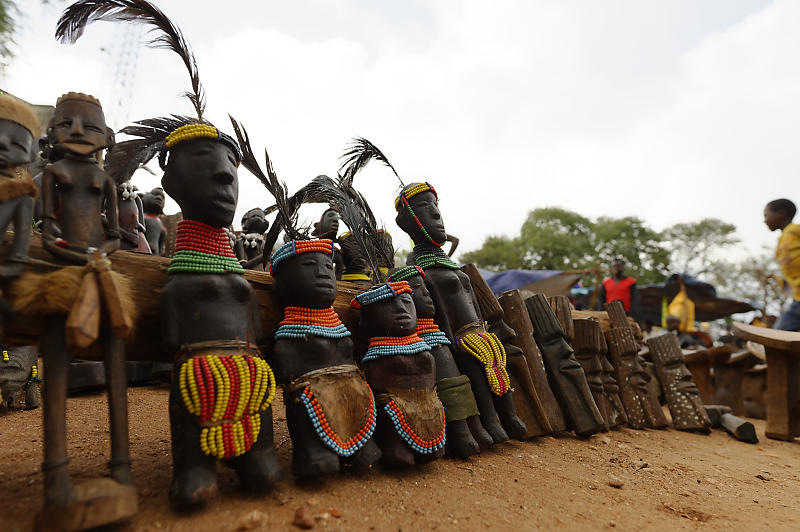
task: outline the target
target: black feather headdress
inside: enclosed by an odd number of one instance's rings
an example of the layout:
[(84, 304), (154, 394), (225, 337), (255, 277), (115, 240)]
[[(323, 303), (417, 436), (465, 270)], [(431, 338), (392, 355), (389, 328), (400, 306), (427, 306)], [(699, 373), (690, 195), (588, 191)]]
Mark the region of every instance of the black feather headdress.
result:
[(147, 44), (154, 48), (161, 48), (173, 51), (180, 57), (189, 75), (191, 90), (182, 93), (190, 100), (197, 116), (193, 117), (174, 115), (137, 121), (133, 125), (123, 128), (120, 132), (137, 138), (117, 143), (106, 157), (106, 170), (119, 182), (128, 179), (139, 166), (145, 164), (157, 155), (162, 169), (166, 168), (168, 151), (167, 145), (168, 137), (182, 127), (197, 124), (208, 125), (214, 138), (228, 146), (240, 161), (241, 157), (238, 145), (233, 138), (217, 130), (204, 117), (206, 103), (204, 90), (200, 80), (196, 61), (189, 45), (180, 29), (158, 8), (146, 0), (78, 0), (65, 9), (58, 21), (55, 34), (57, 41), (73, 44), (81, 37), (89, 24), (99, 21), (134, 23), (146, 25), (153, 36)]
[(368, 140), (362, 137), (357, 137), (351, 140), (351, 144), (342, 156), (343, 161), (340, 167), (339, 173), (341, 182), (347, 185), (352, 185), (355, 175), (368, 164), (371, 160), (375, 159), (390, 168), (399, 181), (402, 187), (404, 185), (403, 181), (384, 153)]
[(198, 120), (202, 121), (205, 108), (205, 94), (200, 80), (196, 61), (189, 45), (181, 32), (160, 9), (145, 0), (78, 0), (64, 10), (57, 23), (55, 35), (58, 42), (73, 44), (81, 37), (89, 24), (99, 21), (122, 22), (130, 22), (152, 26), (149, 31), (156, 35), (146, 44), (151, 47), (168, 49), (176, 53), (182, 60), (189, 74), (192, 90), (184, 93), (194, 105)]

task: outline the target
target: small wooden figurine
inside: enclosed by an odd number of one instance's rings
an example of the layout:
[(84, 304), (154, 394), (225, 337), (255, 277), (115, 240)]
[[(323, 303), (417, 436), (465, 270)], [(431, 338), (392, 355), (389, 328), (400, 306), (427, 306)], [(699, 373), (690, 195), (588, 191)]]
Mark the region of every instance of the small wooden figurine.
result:
[(600, 350), (598, 354), (602, 368), (602, 372), (601, 376), (603, 384), (604, 393), (609, 400), (608, 421), (610, 429), (624, 424), (628, 422), (624, 406), (620, 397), (620, 390), (616, 379), (613, 365), (609, 361), (607, 356), (608, 350), (607, 343), (601, 326), (597, 330)]
[(117, 185), (117, 201), (119, 216), (120, 249), (127, 250), (133, 250), (141, 253), (152, 254), (145, 234), (143, 202), (137, 192), (137, 188), (129, 180)]
[(246, 212), (241, 218), (242, 231), (235, 243), (233, 249), (242, 267), (246, 269), (253, 269), (259, 271), (264, 271), (264, 267), (262, 258), (265, 241), (265, 234), (269, 226), (264, 210), (257, 207)]
[(703, 432), (710, 432), (711, 423), (704, 407), (697, 387), (692, 379), (692, 375), (686, 367), (683, 360), (683, 356), (677, 337), (672, 334), (665, 334), (646, 340), (647, 344), (660, 381), (675, 428), (679, 430), (689, 430)]
[(361, 310), (360, 328), (370, 337), (369, 346), (361, 362), (368, 382), (377, 395), (378, 411), (378, 424), (375, 437), (383, 454), (382, 463), (391, 467), (406, 466), (435, 459), (444, 455), (446, 431), (445, 412), (435, 390), (436, 381), (434, 360), (429, 345), (417, 335), (417, 317), (409, 283), (405, 281), (383, 283), (357, 296), (350, 302), (353, 307)]
[(160, 216), (163, 215), (163, 210), (165, 202), (165, 196), (162, 188), (158, 187), (146, 193), (142, 198), (142, 203), (144, 215), (145, 234), (147, 238), (149, 246), (153, 255), (164, 256), (166, 241), (166, 230)]
[[(406, 266), (392, 271), (389, 280), (393, 282), (407, 281), (411, 287), (417, 318), (417, 333), (428, 345), (435, 362), (436, 388), (439, 398), (445, 409), (447, 433), (447, 451), (450, 456), (461, 458), (476, 454), (480, 451), (480, 446), (470, 432), (467, 419), (471, 417), (479, 423), (477, 406), (470, 385), (468, 377), (460, 372), (455, 362), (451, 349), (451, 342), (435, 323), (435, 307), (424, 281), (425, 273), (417, 266)], [(490, 440), (484, 443), (487, 447), (492, 444)]]
[(589, 319), (573, 319), (573, 326), (574, 336), (572, 344), (576, 359), (583, 368), (592, 395), (603, 417), (606, 431), (610, 428), (610, 400), (605, 394), (603, 379), (603, 367), (599, 355), (601, 349), (597, 330), (601, 328), (597, 320)]
[(556, 314), (543, 294), (535, 294), (525, 300), (534, 331), (534, 336), (541, 351), (552, 389), (558, 399), (568, 423), (568, 427), (575, 431), (576, 435), (587, 436), (604, 429), (604, 420), (592, 396), (583, 368), (576, 360), (572, 349), (566, 341), (564, 332)]
[(337, 210), (332, 207), (330, 207), (321, 214), (320, 220), (314, 223), (314, 228), (311, 234), (314, 238), (324, 239), (328, 239), (332, 241), (334, 245), (334, 263), (337, 280), (341, 280), (343, 272), (343, 259), (341, 249), (337, 246), (338, 240), (337, 236), (341, 218)]

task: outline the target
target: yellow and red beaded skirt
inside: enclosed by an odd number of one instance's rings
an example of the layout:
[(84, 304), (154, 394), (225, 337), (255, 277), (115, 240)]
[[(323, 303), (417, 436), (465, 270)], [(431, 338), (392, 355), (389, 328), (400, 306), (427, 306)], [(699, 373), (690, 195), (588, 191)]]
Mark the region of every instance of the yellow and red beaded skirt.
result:
[(180, 393), (187, 410), (196, 417), (201, 427), (200, 446), (204, 453), (221, 459), (239, 456), (247, 452), (258, 439), (261, 426), (261, 413), (269, 407), (275, 395), (277, 386), (271, 367), (259, 355), (257, 349), (222, 349), (210, 347), (206, 349), (193, 350), (190, 357), (180, 364), (178, 371)]
[(464, 352), (478, 359), (483, 365), (488, 384), (493, 393), (499, 396), (505, 394), (510, 388), (510, 380), (506, 367), (506, 352), (501, 342), (495, 334), (487, 332), (485, 325), (481, 323), (474, 323), (464, 327), (455, 334), (457, 346)]

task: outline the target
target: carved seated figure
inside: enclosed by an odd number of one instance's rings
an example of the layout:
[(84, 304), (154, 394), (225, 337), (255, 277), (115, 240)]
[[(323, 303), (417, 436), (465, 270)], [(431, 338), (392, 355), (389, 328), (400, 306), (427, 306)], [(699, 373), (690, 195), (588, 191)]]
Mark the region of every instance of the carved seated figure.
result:
[(271, 273), (273, 277), (273, 289), (284, 307), (284, 317), (276, 331), (272, 360), (284, 390), (287, 423), (293, 446), (292, 471), (298, 478), (308, 478), (340, 471), (343, 465), (358, 468), (368, 467), (380, 459), (381, 451), (372, 439), (377, 420), (377, 406), (371, 389), (354, 364), (351, 334), (342, 323), (332, 306), (337, 293), (333, 259), (333, 244), (329, 239), (316, 240), (291, 240), (276, 251), (271, 257)]
[(436, 380), (434, 360), (429, 345), (416, 334), (417, 318), (410, 285), (405, 281), (384, 283), (356, 296), (350, 305), (361, 310), (360, 328), (370, 338), (369, 347), (361, 362), (368, 382), (377, 395), (378, 411), (378, 424), (375, 438), (383, 453), (382, 463), (391, 467), (406, 466), (428, 461), (443, 456), (446, 436), (445, 411), (435, 391)]
[(144, 214), (145, 233), (150, 248), (153, 255), (160, 256), (164, 255), (166, 243), (166, 229), (160, 218), (163, 212), (165, 201), (165, 196), (162, 188), (158, 187), (146, 193), (142, 198), (142, 203)]
[(265, 241), (265, 233), (269, 227), (269, 223), (264, 212), (261, 208), (255, 208), (248, 211), (241, 218), (242, 232), (234, 244), (234, 252), (243, 268), (261, 271), (265, 271), (262, 258)]
[(263, 337), (255, 293), (243, 276), (244, 271), (234, 255), (225, 229), (234, 218), (238, 197), (237, 167), (241, 156), (236, 142), (212, 126), (189, 123), (173, 129), (166, 138), (166, 151), (160, 158), (164, 171), (162, 187), (181, 207), (184, 219), (178, 224), (175, 252), (168, 269), (169, 278), (163, 289), (161, 301), (162, 333), (166, 351), (174, 355), (174, 370), (169, 402), (172, 439), (173, 479), (170, 489), (171, 501), (183, 505), (203, 503), (217, 494), (216, 462), (222, 460), (234, 469), (243, 487), (249, 491), (262, 492), (280, 478), (281, 472), (273, 445), (272, 413), (271, 404), (276, 391), (276, 382), (271, 368), (260, 355), (258, 347)]
[[(480, 413), (481, 423), (495, 443), (507, 440), (508, 436), (503, 426), (514, 428), (514, 435), (525, 433), (525, 426), (516, 414), (510, 394), (510, 382), (506, 367), (504, 348), (496, 336), (488, 331), (481, 315), (469, 277), (440, 249), (447, 236), (439, 209), (437, 193), (428, 183), (415, 183), (404, 187), (395, 201), (397, 225), (417, 244), (413, 251), (415, 263), (426, 273), (425, 282), (436, 307), (436, 323), (453, 344), (455, 361), (461, 371), (468, 376)], [(482, 442), (481, 428), (470, 423), (471, 431), (478, 442)], [(504, 418), (503, 425), (497, 415)]]
[[(471, 418), (480, 426), (477, 407), (467, 375), (462, 375), (455, 362), (451, 349), (451, 342), (434, 322), (435, 308), (424, 281), (425, 273), (417, 266), (406, 266), (392, 272), (389, 281), (394, 282), (407, 281), (412, 289), (412, 295), (417, 317), (417, 334), (429, 347), (435, 363), (436, 385), (437, 394), (445, 409), (447, 433), (447, 441), (446, 450), (450, 456), (465, 458), (480, 451), (480, 446), (471, 433), (466, 418)], [(493, 443), (489, 434), (483, 431), (483, 445), (486, 449)]]
[(137, 187), (127, 180), (117, 186), (120, 237), (120, 249), (127, 250), (134, 250), (141, 253), (152, 254), (145, 234), (143, 202), (137, 193)]

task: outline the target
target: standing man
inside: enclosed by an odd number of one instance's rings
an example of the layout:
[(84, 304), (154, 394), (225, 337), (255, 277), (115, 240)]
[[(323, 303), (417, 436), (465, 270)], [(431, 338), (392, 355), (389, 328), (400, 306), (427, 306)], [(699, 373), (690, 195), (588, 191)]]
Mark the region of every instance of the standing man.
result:
[(796, 213), (796, 205), (788, 199), (777, 199), (768, 203), (764, 209), (764, 222), (770, 231), (781, 230), (781, 234), (778, 240), (775, 256), (785, 281), (791, 289), (793, 300), (788, 310), (781, 315), (775, 326), (776, 329), (794, 331), (800, 330), (800, 225), (792, 223), (793, 218)]
[(624, 275), (625, 261), (621, 258), (617, 258), (612, 261), (610, 271), (612, 276), (605, 279), (600, 287), (598, 300), (601, 310), (607, 304), (613, 301), (621, 301), (627, 314), (636, 317), (639, 313), (639, 300), (638, 291), (636, 287), (636, 279), (630, 276)]

